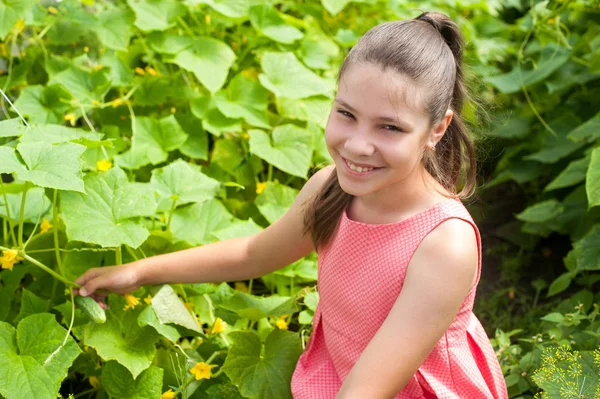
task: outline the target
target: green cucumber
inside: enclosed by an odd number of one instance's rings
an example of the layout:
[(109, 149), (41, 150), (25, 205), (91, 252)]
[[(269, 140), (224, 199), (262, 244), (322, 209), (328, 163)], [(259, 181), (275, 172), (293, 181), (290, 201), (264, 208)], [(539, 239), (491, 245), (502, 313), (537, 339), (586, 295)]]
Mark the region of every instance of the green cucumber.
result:
[(106, 321), (106, 315), (104, 310), (94, 299), (90, 297), (77, 295), (74, 300), (75, 304), (89, 317), (96, 323), (101, 324)]

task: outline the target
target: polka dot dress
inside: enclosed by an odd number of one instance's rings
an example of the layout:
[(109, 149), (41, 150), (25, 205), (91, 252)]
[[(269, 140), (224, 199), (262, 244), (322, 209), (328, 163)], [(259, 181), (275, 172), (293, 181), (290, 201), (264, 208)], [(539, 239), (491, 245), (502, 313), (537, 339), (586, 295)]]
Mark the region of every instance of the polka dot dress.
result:
[[(292, 376), (291, 389), (294, 399), (334, 399), (343, 381), (387, 316), (401, 291), (409, 261), (424, 237), (442, 222), (451, 218), (459, 218), (471, 224), (476, 232), (479, 254), (479, 265), (476, 284), (479, 280), (481, 271), (481, 240), (477, 226), (460, 200), (451, 198), (442, 201), (431, 208), (399, 222), (387, 224), (367, 224), (350, 220), (344, 210), (337, 231), (331, 243), (319, 252), (318, 287), (320, 298), (313, 320), (313, 332)], [(453, 322), (413, 377), (395, 399), (415, 398), (438, 399), (470, 398), (477, 399), (508, 399), (506, 384), (496, 356), (484, 329), (472, 311), (477, 283), (466, 297)]]

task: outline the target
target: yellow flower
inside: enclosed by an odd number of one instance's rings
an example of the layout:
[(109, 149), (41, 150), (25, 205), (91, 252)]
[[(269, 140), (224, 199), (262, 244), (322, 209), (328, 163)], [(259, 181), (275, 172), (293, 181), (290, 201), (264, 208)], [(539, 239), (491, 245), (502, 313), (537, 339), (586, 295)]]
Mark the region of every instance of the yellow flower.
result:
[(259, 72), (256, 68), (252, 67), (251, 68), (243, 70), (242, 72), (244, 76), (248, 77), (246, 78), (256, 79), (258, 76)]
[(282, 319), (278, 319), (276, 322), (276, 325), (279, 329), (286, 330), (288, 329), (288, 325), (286, 321)]
[(23, 257), (19, 256), (17, 251), (15, 250), (5, 250), (4, 249), (2, 258), (0, 258), (1, 268), (4, 269), (8, 269), (12, 271), (13, 269), (14, 264), (15, 264), (23, 260)]
[(170, 112), (174, 114), (176, 112), (176, 108), (175, 107), (171, 107)]
[(92, 100), (92, 104), (96, 106), (100, 105), (100, 102), (96, 100)]
[(194, 309), (194, 304), (190, 302), (185, 302), (184, 305), (188, 310), (188, 311), (192, 312)]
[(258, 182), (256, 185), (256, 194), (261, 194), (264, 190), (267, 184), (267, 182)]
[(551, 17), (553, 18), (549, 18), (547, 22), (549, 23), (547, 24), (554, 24), (556, 21), (556, 17)]
[(100, 381), (97, 376), (92, 376), (90, 377), (89, 378), (89, 382), (90, 384), (93, 388), (98, 389), (100, 386)]
[(112, 162), (109, 161), (105, 159), (104, 159), (100, 161), (97, 161), (97, 167), (98, 171), (104, 172), (108, 170), (112, 167)]
[(144, 297), (144, 302), (147, 304), (151, 304), (152, 296), (149, 294), (145, 299)]
[(127, 302), (123, 310), (134, 309), (139, 303), (140, 299), (130, 294), (125, 294), (125, 298)]
[(16, 23), (13, 28), (15, 32), (20, 32), (24, 30), (25, 26), (25, 22), (23, 19), (19, 19)]
[(115, 108), (123, 104), (124, 102), (121, 98), (117, 98), (111, 102), (112, 107)]
[(49, 231), (52, 227), (52, 226), (49, 221), (45, 218), (44, 218), (42, 223), (40, 226), (41, 233), (45, 233)]
[(170, 388), (169, 390), (163, 393), (161, 397), (161, 399), (173, 399), (176, 397), (177, 393), (172, 391)]
[(95, 65), (93, 69), (97, 71), (101, 70), (102, 68), (103, 70), (103, 65), (97, 64), (99, 65)]
[(220, 333), (225, 331), (224, 325), (226, 324), (221, 318), (217, 317), (211, 331), (213, 334), (216, 333)]
[(216, 367), (216, 365), (209, 365), (203, 362), (198, 362), (191, 370), (190, 368), (190, 372), (194, 375), (196, 380), (205, 379), (210, 379), (211, 375), (211, 369), (212, 367)]
[(87, 53), (89, 52), (89, 47), (88, 46), (84, 46), (84, 52)]
[(249, 139), (249, 134), (247, 133), (245, 133), (241, 136), (245, 139)]
[(48, 8), (48, 12), (55, 15), (59, 12), (58, 11), (55, 7), (51, 6), (49, 7)]
[(142, 76), (146, 75), (145, 74), (145, 71), (141, 68), (140, 67), (136, 67), (135, 70), (136, 73)]
[(75, 124), (75, 120), (76, 120), (74, 112), (66, 115), (65, 114), (64, 119), (65, 121), (69, 121), (69, 122), (73, 127)]
[(210, 15), (205, 15), (205, 20), (207, 24), (210, 24), (211, 23), (211, 19)]
[(147, 71), (149, 75), (153, 76), (157, 76), (158, 74), (155, 69), (154, 69), (151, 67), (147, 66), (146, 68), (146, 72)]
[(244, 282), (235, 282), (235, 290), (237, 290), (243, 292), (248, 293), (249, 291), (247, 284)]

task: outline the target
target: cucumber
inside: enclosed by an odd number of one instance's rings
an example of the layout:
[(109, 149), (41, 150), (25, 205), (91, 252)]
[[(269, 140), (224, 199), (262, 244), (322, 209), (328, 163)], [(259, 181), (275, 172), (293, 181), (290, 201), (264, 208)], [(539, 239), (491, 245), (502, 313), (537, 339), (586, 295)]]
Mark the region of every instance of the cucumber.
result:
[(74, 300), (75, 304), (89, 317), (96, 323), (101, 324), (106, 321), (106, 315), (104, 310), (93, 298), (77, 295)]

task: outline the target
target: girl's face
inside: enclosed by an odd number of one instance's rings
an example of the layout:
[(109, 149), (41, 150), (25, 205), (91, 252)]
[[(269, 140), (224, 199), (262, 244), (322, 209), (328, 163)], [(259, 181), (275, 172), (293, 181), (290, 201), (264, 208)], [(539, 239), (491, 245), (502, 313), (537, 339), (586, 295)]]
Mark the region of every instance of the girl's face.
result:
[(431, 128), (421, 99), (418, 95), (421, 91), (408, 79), (393, 71), (383, 71), (379, 66), (366, 64), (355, 64), (346, 69), (340, 81), (336, 98), (331, 111), (325, 131), (325, 139), (328, 150), (335, 163), (340, 185), (345, 192), (358, 197), (376, 197), (380, 195), (413, 192), (424, 168), (421, 162), (423, 152), (440, 139), (447, 125)]

